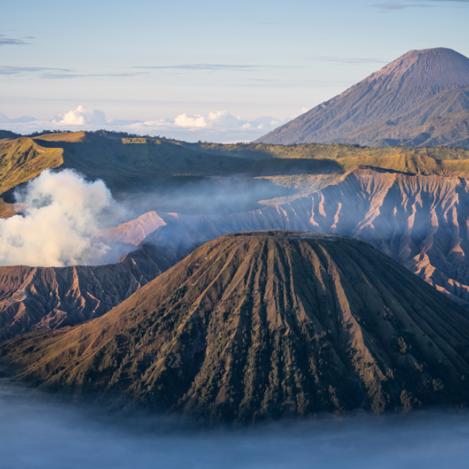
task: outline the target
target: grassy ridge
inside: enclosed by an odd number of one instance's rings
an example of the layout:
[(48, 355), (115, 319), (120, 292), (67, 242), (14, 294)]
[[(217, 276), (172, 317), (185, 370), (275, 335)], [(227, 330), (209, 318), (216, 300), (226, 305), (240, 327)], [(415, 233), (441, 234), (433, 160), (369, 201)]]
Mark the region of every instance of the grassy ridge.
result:
[(60, 167), (63, 163), (63, 149), (58, 147), (56, 148), (45, 148), (30, 138), (22, 137), (14, 139), (4, 139), (0, 140), (0, 194), (5, 192), (14, 187), (35, 177), (45, 169)]
[(249, 176), (278, 177), (282, 176), (341, 173), (364, 167), (414, 174), (453, 176), (469, 176), (469, 150), (442, 147), (430, 148), (417, 148), (393, 147), (373, 148), (334, 144), (277, 145), (259, 144), (237, 144), (187, 143), (169, 139), (131, 136), (125, 134), (101, 132), (74, 132), (54, 133), (9, 139), (0, 139), (0, 194), (35, 177), (44, 169), (62, 167), (75, 169), (92, 179), (101, 178), (115, 191), (124, 191), (164, 182), (168, 184), (179, 183), (195, 178), (241, 174)]
[(206, 150), (240, 157), (261, 158), (306, 159), (315, 159), (332, 160), (340, 164), (346, 172), (364, 166), (379, 169), (386, 169), (405, 173), (422, 174), (457, 175), (469, 175), (469, 150), (460, 148), (440, 147), (418, 148), (396, 147), (362, 147), (353, 145), (337, 144), (317, 144), (281, 145), (260, 144), (256, 143), (250, 144), (231, 144), (223, 145), (219, 144), (201, 143), (199, 147)]

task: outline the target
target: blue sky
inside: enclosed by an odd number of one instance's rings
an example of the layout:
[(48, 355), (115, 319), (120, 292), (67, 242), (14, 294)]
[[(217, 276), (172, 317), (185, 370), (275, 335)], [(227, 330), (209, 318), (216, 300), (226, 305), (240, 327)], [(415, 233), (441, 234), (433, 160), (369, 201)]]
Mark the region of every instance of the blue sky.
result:
[(0, 23), (0, 111), (0, 127), (21, 129), (64, 127), (70, 128), (91, 127), (127, 128), (138, 132), (159, 133), (192, 140), (203, 138), (227, 141), (254, 138), (274, 126), (331, 97), (408, 50), (441, 46), (453, 48), (469, 57), (469, 1), (429, 0), (279, 1), (275, 0), (225, 1), (200, 0), (66, 1), (43, 0), (39, 1), (2, 0)]

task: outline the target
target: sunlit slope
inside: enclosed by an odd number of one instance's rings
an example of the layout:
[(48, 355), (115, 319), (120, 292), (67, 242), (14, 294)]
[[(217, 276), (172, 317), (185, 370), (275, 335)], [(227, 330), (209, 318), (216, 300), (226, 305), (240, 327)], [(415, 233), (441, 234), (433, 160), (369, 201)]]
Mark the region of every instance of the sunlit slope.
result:
[(168, 225), (151, 235), (156, 244), (169, 244), (172, 249), (180, 250), (227, 233), (273, 229), (277, 230), (304, 231), (342, 235), (365, 240), (400, 262), (441, 291), (469, 303), (469, 243), (467, 227), (469, 223), (469, 195), (467, 178), (430, 175), (413, 175), (364, 169), (354, 171), (334, 181), (303, 181), (303, 194), (293, 197), (267, 201), (259, 208), (236, 213), (192, 214), (180, 214), (176, 217), (167, 217)]
[(251, 421), (260, 419), (362, 409), (378, 412), (451, 404), (467, 404), (469, 400), (469, 318), (460, 308), (400, 265), (365, 243), (349, 239), (284, 232), (231, 235), (207, 243), (141, 289), (104, 316), (75, 328), (20, 339), (4, 346), (5, 356), (19, 367), (19, 376), (54, 388), (81, 393), (104, 393), (107, 402), (114, 396), (124, 396), (159, 411), (174, 411), (215, 420)]
[(458, 148), (435, 147), (421, 148), (393, 147), (362, 147), (354, 145), (336, 144), (317, 144), (275, 145), (258, 143), (246, 144), (200, 144), (201, 148), (218, 153), (226, 154), (242, 158), (267, 159), (273, 158), (288, 159), (302, 159), (331, 160), (340, 165), (342, 170), (349, 171), (364, 167), (383, 169), (412, 174), (461, 175), (469, 175), (469, 150)]
[(89, 133), (80, 143), (60, 142), (52, 143), (40, 142), (44, 145), (58, 145), (64, 149), (64, 167), (75, 169), (91, 178), (102, 178), (114, 192), (139, 189), (158, 184), (182, 183), (208, 177), (241, 175), (248, 176), (269, 176), (289, 173), (302, 174), (340, 171), (341, 167), (333, 161), (302, 159), (288, 161), (276, 159), (260, 160), (249, 158), (237, 158), (224, 151), (215, 153), (206, 151), (202, 146), (195, 146), (172, 140), (153, 138), (123, 137), (116, 133)]
[(109, 132), (54, 133), (28, 138), (7, 139), (0, 140), (0, 194), (38, 175), (43, 169), (60, 167), (75, 169), (92, 179), (101, 178), (115, 193), (139, 190), (158, 185), (169, 186), (211, 177), (240, 175), (247, 177), (301, 177), (305, 175), (340, 174), (364, 167), (414, 174), (432, 174), (446, 176), (464, 176), (469, 174), (469, 150), (446, 148), (427, 148), (415, 149), (400, 147), (378, 148), (365, 148), (348, 145), (323, 145), (313, 144), (288, 146), (256, 144), (236, 144), (228, 145), (203, 143), (193, 144), (167, 139), (135, 137)]
[(0, 139), (0, 194), (39, 175), (44, 169), (55, 168), (63, 165), (63, 149), (59, 147), (51, 148), (47, 148), (41, 145), (31, 138), (22, 137), (14, 139)]

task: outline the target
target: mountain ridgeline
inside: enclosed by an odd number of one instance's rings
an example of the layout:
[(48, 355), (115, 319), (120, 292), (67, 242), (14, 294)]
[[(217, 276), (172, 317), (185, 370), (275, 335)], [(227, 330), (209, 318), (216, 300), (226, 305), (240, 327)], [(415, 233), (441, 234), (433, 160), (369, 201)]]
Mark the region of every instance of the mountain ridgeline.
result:
[(224, 234), (243, 231), (276, 230), (290, 230), (343, 235), (363, 240), (370, 243), (395, 259), (439, 290), (461, 301), (469, 302), (469, 238), (468, 233), (469, 211), (469, 194), (467, 178), (399, 174), (395, 172), (385, 172), (361, 169), (327, 182), (323, 188), (313, 189), (321, 183), (310, 178), (306, 183), (310, 192), (287, 199), (267, 201), (259, 208), (230, 214), (222, 213), (203, 215), (197, 214), (166, 216), (167, 225), (150, 236), (149, 240), (182, 255), (199, 243)]
[[(469, 150), (445, 147), (425, 148), (386, 147), (375, 148), (336, 144), (309, 144), (288, 146), (260, 144), (193, 144), (165, 139), (131, 136), (107, 132), (50, 133), (49, 134), (0, 140), (0, 185), (7, 200), (13, 202), (12, 191), (46, 168), (69, 168), (80, 172), (90, 179), (102, 178), (116, 196), (138, 209), (134, 220), (109, 232), (110, 237), (118, 237), (135, 246), (148, 235), (154, 243), (164, 245), (170, 255), (178, 258), (200, 243), (232, 232), (280, 229), (331, 233), (359, 238), (371, 243), (409, 268), (438, 289), (462, 301), (469, 302), (468, 232), (469, 214)], [(0, 200), (0, 216), (12, 216), (15, 206)]]
[(316, 142), (325, 143), (346, 143), (375, 146), (403, 145), (410, 146), (435, 146), (439, 145), (456, 146), (469, 148), (469, 59), (451, 49), (437, 48), (431, 49), (410, 51), (337, 96), (315, 107), (309, 111), (259, 139), (260, 142), (274, 144), (292, 144)]
[(249, 422), (270, 418), (301, 416), (322, 412), (337, 412), (360, 408), (379, 412), (451, 404), (467, 404), (469, 399), (469, 318), (460, 308), (400, 265), (363, 242), (342, 238), (282, 232), (269, 232), (226, 236), (207, 243), (139, 290), (104, 316), (73, 328), (17, 338), (3, 346), (2, 352), (16, 367), (18, 376), (52, 388), (86, 395), (90, 393), (128, 398), (163, 412), (177, 412), (210, 421), (230, 421)]
[[(324, 174), (340, 174), (364, 167), (417, 174), (456, 175), (469, 175), (469, 150), (453, 148), (408, 148), (398, 147), (376, 148), (362, 148), (351, 145), (339, 145), (309, 144), (288, 146), (257, 143), (245, 144), (222, 144), (202, 143), (194, 144), (161, 138), (140, 137), (110, 132), (100, 131), (96, 132), (67, 132), (37, 135), (32, 137), (0, 138), (0, 195), (10, 192), (22, 184), (36, 177), (45, 169), (72, 169), (91, 179), (102, 179), (115, 195), (179, 187), (200, 181), (213, 183), (215, 178), (228, 177), (239, 175), (250, 179), (253, 185), (259, 177), (268, 178)], [(12, 196), (7, 194), (10, 201)]]

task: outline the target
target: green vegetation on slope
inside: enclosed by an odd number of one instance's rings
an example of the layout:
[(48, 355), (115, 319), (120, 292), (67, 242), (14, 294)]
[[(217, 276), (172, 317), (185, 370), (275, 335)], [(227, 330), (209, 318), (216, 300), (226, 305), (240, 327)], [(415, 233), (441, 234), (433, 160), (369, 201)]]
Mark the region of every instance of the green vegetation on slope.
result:
[(56, 148), (45, 148), (30, 138), (21, 137), (16, 139), (6, 139), (0, 140), (0, 194), (39, 175), (45, 169), (58, 167), (63, 164), (63, 149), (58, 147)]
[(142, 190), (148, 187), (179, 184), (216, 176), (236, 176), (279, 178), (285, 176), (293, 181), (304, 176), (323, 174), (341, 174), (365, 167), (412, 174), (465, 176), (469, 174), (469, 150), (450, 148), (411, 148), (399, 147), (373, 148), (334, 144), (277, 145), (259, 144), (228, 144), (198, 143), (194, 144), (161, 138), (140, 137), (101, 131), (97, 132), (79, 132), (51, 133), (29, 137), (0, 140), (0, 194), (36, 176), (44, 169), (61, 167), (75, 169), (92, 179), (101, 178), (115, 193)]
[(256, 143), (246, 144), (224, 144), (200, 143), (199, 147), (208, 151), (246, 158), (315, 159), (336, 161), (346, 172), (362, 167), (368, 167), (376, 169), (383, 169), (413, 174), (462, 175), (469, 175), (469, 150), (458, 148), (439, 147), (419, 148), (397, 147), (362, 147), (354, 145), (338, 144), (314, 144), (276, 145)]

